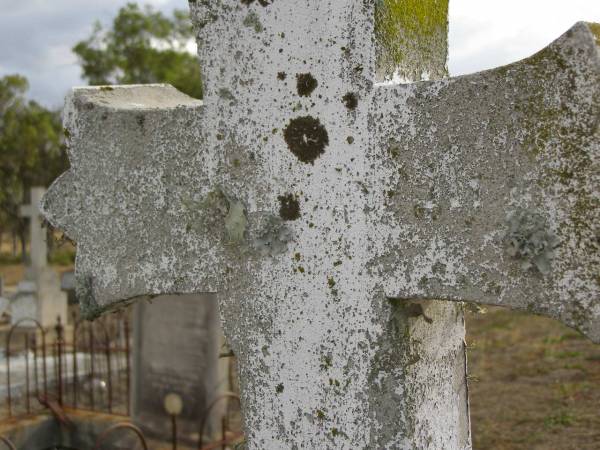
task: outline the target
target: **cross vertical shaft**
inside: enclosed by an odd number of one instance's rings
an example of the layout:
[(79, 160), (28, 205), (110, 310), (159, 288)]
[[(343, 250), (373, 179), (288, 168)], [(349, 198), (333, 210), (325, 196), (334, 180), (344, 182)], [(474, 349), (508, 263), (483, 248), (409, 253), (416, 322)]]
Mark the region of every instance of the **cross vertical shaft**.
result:
[[(433, 8), (439, 13), (428, 34), (419, 34), (420, 25), (411, 21), (416, 2), (377, 2), (376, 10), (360, 1), (310, 1), (290, 7), (282, 2), (252, 3), (245, 8), (235, 1), (226, 2), (227, 8), (201, 2), (191, 6), (196, 22), (206, 26), (199, 31), (200, 58), (204, 69), (208, 127), (217, 130), (210, 145), (219, 161), (219, 184), (246, 206), (249, 223), (258, 218), (261, 241), (270, 243), (261, 259), (242, 251), (228, 261), (238, 281), (219, 293), (226, 334), (239, 360), (250, 448), (272, 448), (299, 443), (311, 448), (420, 448), (428, 441), (431, 448), (468, 448), (470, 443), (467, 407), (463, 318), (460, 305), (436, 303), (397, 303), (386, 299), (380, 274), (373, 272), (371, 263), (383, 250), (386, 227), (376, 206), (384, 194), (368, 150), (371, 144), (373, 82), (393, 76), (412, 81), (422, 76), (439, 77), (446, 73), (447, 1), (431, 1), (422, 4), (424, 20)], [(404, 46), (388, 45), (400, 36), (405, 38)], [(235, 42), (224, 49), (221, 42)]]

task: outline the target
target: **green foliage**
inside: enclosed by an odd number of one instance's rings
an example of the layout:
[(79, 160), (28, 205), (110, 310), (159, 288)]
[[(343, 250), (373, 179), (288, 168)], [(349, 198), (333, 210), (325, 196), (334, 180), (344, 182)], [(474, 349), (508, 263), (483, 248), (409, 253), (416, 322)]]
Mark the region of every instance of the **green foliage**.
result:
[(26, 224), (19, 216), (19, 208), (32, 186), (48, 186), (68, 165), (62, 135), (59, 112), (46, 109), (34, 101), (28, 101), (25, 97), (28, 87), (27, 79), (18, 75), (10, 75), (0, 79), (0, 229), (13, 231), (23, 239)]
[(49, 257), (49, 263), (53, 265), (66, 266), (72, 266), (75, 261), (75, 250), (72, 248), (67, 248), (65, 249), (58, 249), (52, 252)]
[(5, 253), (0, 253), (0, 265), (14, 265), (22, 263), (22, 259), (20, 255), (13, 256), (13, 255)]
[(181, 91), (195, 98), (202, 98), (202, 88), (199, 64), (197, 57), (186, 51), (186, 46), (193, 38), (193, 31), (187, 12), (174, 10), (172, 17), (167, 17), (148, 6), (142, 9), (134, 3), (129, 3), (119, 11), (110, 28), (106, 29), (97, 21), (90, 37), (76, 44), (73, 50), (78, 57), (83, 70), (83, 76), (92, 85), (125, 84), (169, 83)]

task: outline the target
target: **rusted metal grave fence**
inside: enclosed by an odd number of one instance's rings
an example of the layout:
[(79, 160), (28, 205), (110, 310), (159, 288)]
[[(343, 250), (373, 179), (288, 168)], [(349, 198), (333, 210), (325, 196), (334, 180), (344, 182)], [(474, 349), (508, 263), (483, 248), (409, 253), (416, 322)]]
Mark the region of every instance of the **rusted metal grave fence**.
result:
[[(28, 318), (20, 320), (10, 328), (6, 337), (4, 352), (5, 385), (0, 392), (4, 397), (5, 410), (0, 410), (0, 419), (18, 419), (30, 415), (50, 411), (60, 421), (68, 422), (63, 408), (126, 416), (130, 416), (130, 381), (131, 377), (130, 324), (127, 313), (123, 312), (91, 322), (73, 319), (73, 325), (66, 326), (59, 317), (53, 329), (44, 329), (38, 321)], [(230, 430), (230, 401), (239, 409), (239, 395), (232, 393), (225, 393), (216, 397), (205, 410), (200, 422), (198, 448), (202, 450), (224, 449), (241, 438), (242, 434)], [(216, 404), (227, 401), (228, 406), (221, 422), (221, 435), (217, 441), (203, 440), (205, 429), (209, 417)], [(131, 431), (138, 435), (142, 448), (148, 448), (141, 430), (131, 423), (124, 422), (109, 428), (98, 437), (97, 448), (101, 448), (105, 441)], [(0, 436), (0, 450), (6, 445), (10, 449), (12, 444), (5, 436)], [(173, 434), (173, 448), (177, 448), (177, 433)]]
[(23, 319), (13, 325), (7, 335), (5, 349), (5, 368), (6, 384), (4, 392), (6, 403), (5, 417), (17, 417), (43, 411), (53, 404), (63, 407), (124, 415), (129, 415), (130, 408), (129, 391), (131, 371), (130, 362), (129, 321), (125, 314), (116, 314), (93, 322), (75, 321), (73, 326), (65, 327), (59, 317), (53, 331), (45, 329), (34, 319)]

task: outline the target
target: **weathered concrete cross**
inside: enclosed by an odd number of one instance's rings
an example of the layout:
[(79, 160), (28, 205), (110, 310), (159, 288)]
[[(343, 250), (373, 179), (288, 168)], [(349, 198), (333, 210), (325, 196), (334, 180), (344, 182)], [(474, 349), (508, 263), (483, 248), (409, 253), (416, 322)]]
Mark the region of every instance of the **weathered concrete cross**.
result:
[(40, 204), (46, 191), (43, 187), (35, 187), (31, 189), (31, 204), (21, 206), (20, 211), (21, 216), (30, 219), (30, 259), (31, 266), (35, 269), (40, 269), (47, 266), (47, 254), (46, 231), (42, 226), (43, 220), (40, 210)]
[(77, 276), (88, 317), (119, 306), (125, 300), (162, 293), (218, 292), (226, 335), (239, 360), (248, 448), (399, 448), (470, 449), (463, 315), (459, 301), (497, 304), (553, 316), (600, 342), (600, 190), (600, 34), (598, 25), (579, 23), (551, 46), (529, 59), (504, 68), (454, 79), (400, 85), (379, 83), (392, 76), (409, 80), (444, 77), (446, 56), (447, 1), (307, 0), (299, 3), (270, 0), (196, 0), (190, 3), (197, 30), (206, 91), (204, 105), (163, 86), (76, 89), (67, 101), (66, 126), (70, 135), (71, 170), (55, 183), (43, 204), (48, 218), (78, 242)]

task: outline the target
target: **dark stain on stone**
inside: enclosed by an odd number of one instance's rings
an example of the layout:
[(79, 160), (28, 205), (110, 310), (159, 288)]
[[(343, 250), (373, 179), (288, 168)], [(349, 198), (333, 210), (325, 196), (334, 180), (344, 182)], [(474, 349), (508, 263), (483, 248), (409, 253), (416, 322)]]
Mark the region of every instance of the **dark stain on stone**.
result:
[(277, 77), (278, 80), (283, 81), (286, 79), (287, 75), (285, 72), (278, 72)]
[(136, 117), (136, 121), (141, 128), (143, 128), (145, 123), (145, 116), (142, 114), (138, 114)]
[(296, 79), (297, 77), (297, 90), (299, 95), (302, 96), (307, 97), (311, 95), (313, 91), (317, 88), (318, 84), (317, 80), (309, 73), (304, 74), (297, 74)]
[(344, 95), (342, 99), (346, 107), (350, 110), (355, 110), (358, 105), (358, 99), (356, 94), (351, 92), (350, 92), (345, 95)]
[(280, 208), (279, 212), (282, 219), (286, 221), (291, 221), (299, 219), (301, 215), (300, 212), (300, 205), (298, 201), (292, 193), (277, 197), (280, 203)]
[(432, 319), (426, 315), (423, 306), (419, 303), (414, 302), (401, 299), (388, 297), (387, 299), (394, 308), (400, 308), (407, 317), (416, 319), (422, 317), (429, 324), (433, 324), (433, 319)]
[(225, 100), (234, 101), (236, 100), (235, 97), (229, 89), (225, 88), (221, 88), (218, 92), (219, 97)]
[[(274, 2), (274, 0), (258, 0), (258, 2), (261, 6), (265, 7), (268, 6)], [(241, 3), (248, 6), (252, 4), (256, 0), (241, 0)]]
[(289, 148), (299, 160), (305, 163), (309, 163), (314, 164), (314, 160), (324, 153), (324, 149), (329, 143), (328, 133), (325, 128), (318, 119), (310, 116), (303, 116), (291, 120), (284, 131), (284, 138)]

